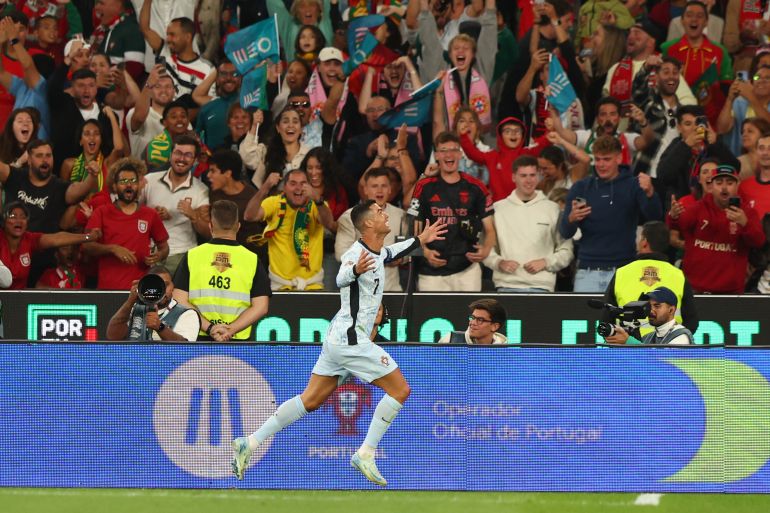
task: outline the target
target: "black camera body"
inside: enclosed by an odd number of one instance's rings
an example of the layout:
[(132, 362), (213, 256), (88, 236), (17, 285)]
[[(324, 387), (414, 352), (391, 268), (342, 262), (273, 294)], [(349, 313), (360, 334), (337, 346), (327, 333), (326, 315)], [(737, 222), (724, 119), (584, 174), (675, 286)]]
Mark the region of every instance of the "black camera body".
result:
[[(629, 332), (636, 330), (640, 327), (642, 319), (646, 319), (649, 315), (650, 311), (650, 305), (648, 301), (634, 301), (627, 303), (621, 307), (605, 303), (600, 300), (590, 299), (587, 304), (592, 308), (605, 310)], [(609, 337), (615, 334), (617, 326), (613, 323), (602, 321), (597, 325), (597, 333), (604, 338)]]

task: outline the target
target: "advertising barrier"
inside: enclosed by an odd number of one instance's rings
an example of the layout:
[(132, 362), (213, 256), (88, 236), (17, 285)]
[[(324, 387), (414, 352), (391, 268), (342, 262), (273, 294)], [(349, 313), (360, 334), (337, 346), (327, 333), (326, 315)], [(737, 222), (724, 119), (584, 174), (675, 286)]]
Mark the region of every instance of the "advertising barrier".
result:
[[(26, 340), (99, 340), (105, 338), (108, 321), (128, 295), (121, 292), (0, 291), (4, 313), (5, 339)], [(594, 331), (600, 312), (589, 308), (586, 303), (589, 298), (598, 296), (574, 294), (534, 294), (530, 295), (492, 295), (502, 302), (509, 314), (505, 331), (511, 343), (593, 344), (601, 341)], [(490, 295), (472, 294), (418, 294), (414, 295), (404, 308), (405, 294), (389, 294), (383, 298), (392, 319), (380, 332), (390, 341), (436, 342), (440, 336), (453, 329), (464, 330), (467, 326), (468, 304), (476, 299)], [(744, 295), (740, 296), (697, 296), (696, 303), (701, 322), (694, 341), (699, 344), (721, 344), (745, 346), (770, 345), (770, 296)], [(322, 342), (329, 322), (339, 307), (339, 295), (334, 293), (277, 293), (271, 298), (269, 315), (259, 322), (253, 333), (257, 341), (300, 342)]]
[[(770, 350), (754, 349), (694, 348), (487, 347), (397, 344), (386, 347), (411, 384), (413, 394), (378, 447), (378, 464), (391, 489), (673, 492), (770, 492)], [(368, 489), (374, 487), (349, 465), (349, 458), (362, 441), (381, 390), (356, 380), (343, 384), (324, 406), (261, 445), (243, 482), (230, 475), (230, 439), (254, 431), (280, 403), (301, 392), (321, 348), (314, 345), (249, 345), (13, 344), (0, 344), (0, 428), (0, 486), (89, 487)]]

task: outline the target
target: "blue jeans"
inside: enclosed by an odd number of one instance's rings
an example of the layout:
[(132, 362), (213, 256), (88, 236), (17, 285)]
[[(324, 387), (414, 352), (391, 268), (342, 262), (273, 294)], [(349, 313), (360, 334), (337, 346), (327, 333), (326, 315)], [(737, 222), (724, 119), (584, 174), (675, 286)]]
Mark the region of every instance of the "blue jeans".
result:
[(577, 269), (574, 282), (574, 292), (593, 293), (604, 293), (615, 272), (614, 269), (608, 270)]

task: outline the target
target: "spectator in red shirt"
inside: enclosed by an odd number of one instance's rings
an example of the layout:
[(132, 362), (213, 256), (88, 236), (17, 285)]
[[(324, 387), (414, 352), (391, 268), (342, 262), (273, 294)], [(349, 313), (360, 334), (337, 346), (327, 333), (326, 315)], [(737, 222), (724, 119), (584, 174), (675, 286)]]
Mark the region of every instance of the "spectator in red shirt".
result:
[(722, 164), (714, 170), (711, 180), (711, 193), (689, 208), (683, 208), (679, 202), (673, 202), (670, 214), (685, 239), (685, 252), (683, 262), (683, 270), (694, 291), (703, 293), (739, 294), (744, 293), (749, 250), (763, 246), (765, 236), (756, 211), (747, 205), (736, 204), (739, 172), (735, 167)]
[[(138, 200), (140, 178), (139, 171), (128, 161), (122, 166), (117, 167), (113, 175), (113, 187), (118, 199), (113, 203), (103, 205), (94, 210), (87, 224), (87, 229), (100, 228), (103, 234), (103, 241), (86, 244), (82, 247), (86, 253), (98, 259), (98, 289), (110, 289), (129, 290), (134, 280), (139, 280), (146, 272), (148, 268), (166, 259), (169, 253), (168, 234), (157, 212), (152, 208), (139, 205)], [(155, 249), (151, 249), (154, 242)]]
[(82, 289), (85, 283), (85, 275), (79, 261), (80, 253), (80, 245), (66, 245), (58, 248), (55, 255), (56, 261), (56, 267), (47, 269), (43, 273), (36, 284), (36, 288), (49, 289)]
[(0, 260), (8, 266), (13, 276), (12, 289), (23, 289), (27, 287), (27, 282), (30, 272), (33, 254), (50, 248), (83, 243), (100, 239), (100, 233), (98, 229), (93, 229), (83, 234), (64, 232), (48, 234), (27, 231), (29, 212), (23, 203), (15, 201), (8, 204), (4, 212), (3, 235), (0, 239)]
[(760, 219), (770, 212), (770, 133), (763, 133), (757, 141), (757, 156), (758, 164), (754, 176), (744, 180), (740, 183), (739, 190), (739, 194), (742, 200), (750, 207), (756, 210)]

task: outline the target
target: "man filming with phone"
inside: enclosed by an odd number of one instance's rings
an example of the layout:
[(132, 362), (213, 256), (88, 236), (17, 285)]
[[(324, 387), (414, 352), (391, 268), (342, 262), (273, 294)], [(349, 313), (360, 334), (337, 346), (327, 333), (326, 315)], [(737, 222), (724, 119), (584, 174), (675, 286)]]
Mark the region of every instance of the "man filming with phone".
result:
[(714, 169), (711, 179), (711, 194), (705, 196), (691, 207), (685, 209), (679, 201), (673, 201), (669, 214), (672, 227), (679, 230), (685, 240), (685, 250), (682, 267), (695, 293), (740, 294), (744, 293), (749, 250), (763, 246), (765, 237), (757, 212), (750, 205), (742, 205), (738, 194), (739, 172), (734, 166), (723, 164)]

